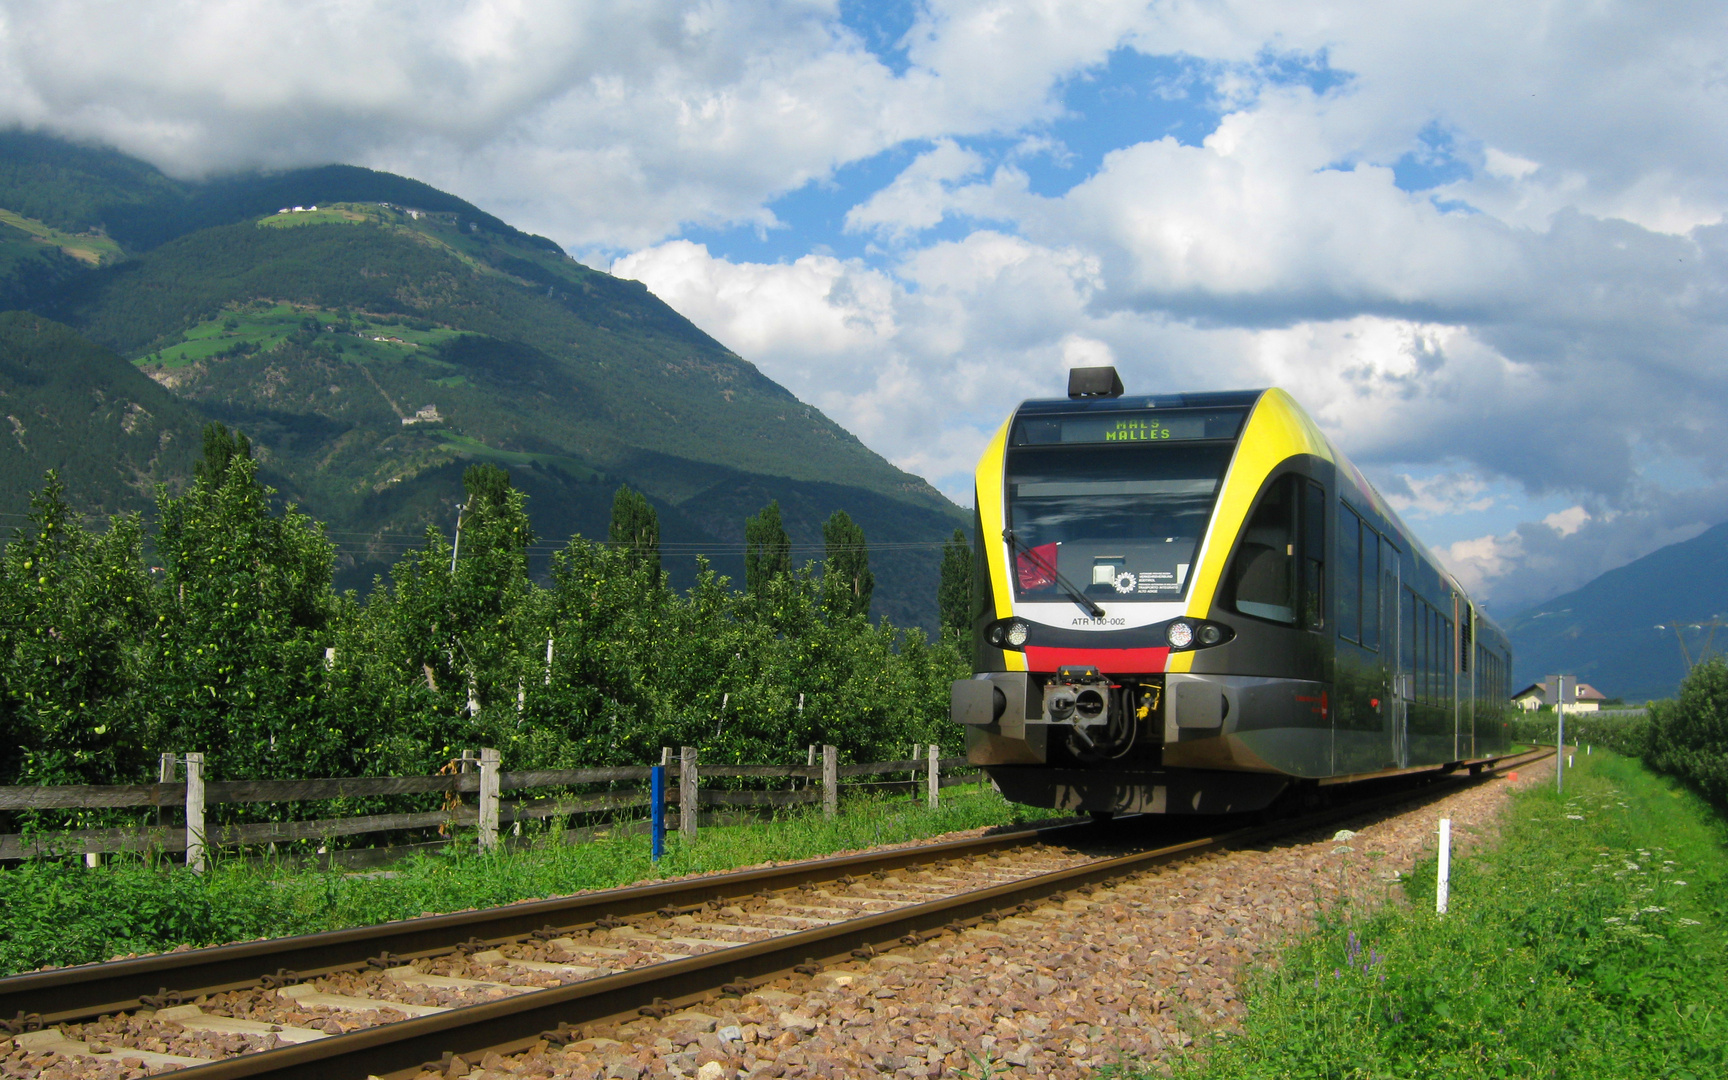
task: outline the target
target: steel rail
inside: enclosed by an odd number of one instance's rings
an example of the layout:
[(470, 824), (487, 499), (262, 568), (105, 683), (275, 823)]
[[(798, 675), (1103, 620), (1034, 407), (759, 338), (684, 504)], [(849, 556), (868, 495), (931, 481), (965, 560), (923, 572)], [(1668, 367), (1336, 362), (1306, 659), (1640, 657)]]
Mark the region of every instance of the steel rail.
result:
[[(375, 1077), (404, 1080), (451, 1053), (473, 1060), (488, 1051), (510, 1054), (572, 1029), (702, 1003), (719, 992), (744, 992), (749, 985), (791, 972), (873, 955), (877, 949), (916, 944), (948, 932), (955, 932), (1084, 886), (1099, 884), (1207, 851), (1247, 846), (1386, 809), (1426, 793), (1439, 794), (1444, 789), (1428, 784), (1350, 802), (1273, 824), (1252, 826), (1133, 854), (1106, 859), (843, 922), (592, 979), (190, 1068), (176, 1074), (188, 1080), (316, 1080)], [(1540, 759), (1554, 753), (1549, 749), (1484, 761), (1479, 771), (1435, 775), (1446, 789), (1474, 786), (1497, 768)]]
[(889, 869), (1019, 847), (1062, 843), (1093, 834), (1091, 822), (1081, 822), (807, 861), (387, 923), (27, 973), (0, 979), (0, 1019), (30, 1014), (46, 1025), (139, 1008), (147, 997), (193, 996), (257, 987), (262, 977), (284, 970), (302, 979), (362, 967), (383, 951), (405, 960), (447, 954), (477, 939), (489, 946), (512, 942), (549, 927), (564, 932), (589, 928), (601, 917), (623, 918), (653, 913), (667, 906), (692, 906), (837, 879), (848, 874)]

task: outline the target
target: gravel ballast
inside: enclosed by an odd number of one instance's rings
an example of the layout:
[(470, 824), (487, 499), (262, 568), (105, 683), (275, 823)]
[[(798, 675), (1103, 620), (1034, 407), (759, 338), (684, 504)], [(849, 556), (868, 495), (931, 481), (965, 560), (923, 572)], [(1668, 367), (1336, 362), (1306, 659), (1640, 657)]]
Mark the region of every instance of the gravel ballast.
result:
[[(1251, 849), (1210, 853), (1020, 916), (816, 974), (775, 981), (741, 998), (723, 998), (662, 1020), (639, 1019), (563, 1047), (542, 1044), (521, 1055), (452, 1062), (445, 1072), (481, 1080), (510, 1077), (733, 1080), (740, 1077), (943, 1076), (1085, 1077), (1105, 1065), (1134, 1059), (1152, 1064), (1193, 1041), (1193, 1035), (1241, 1016), (1240, 985), (1249, 963), (1270, 958), (1279, 944), (1308, 927), (1318, 913), (1345, 898), (1368, 905), (1386, 900), (1398, 876), (1434, 845), (1439, 818), (1451, 818), (1455, 856), (1488, 838), (1513, 784), (1497, 779), (1373, 820), (1349, 822)], [(1520, 786), (1553, 776), (1547, 763), (1519, 769)]]

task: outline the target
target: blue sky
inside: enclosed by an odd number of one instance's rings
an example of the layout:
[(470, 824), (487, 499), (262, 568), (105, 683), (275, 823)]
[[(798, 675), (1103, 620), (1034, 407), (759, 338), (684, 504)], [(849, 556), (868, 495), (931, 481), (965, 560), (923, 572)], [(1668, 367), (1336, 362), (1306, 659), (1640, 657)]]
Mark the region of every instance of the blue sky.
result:
[(160, 11), (93, 0), (0, 1), (0, 120), (112, 143), (179, 175), (343, 160), (413, 175), (558, 241), (581, 260), (636, 279), (881, 453), (964, 501), (977, 451), (1018, 399), (1059, 392), (1067, 366), (1114, 362), (1133, 389), (1162, 390), (1280, 385), (1292, 391), (1469, 586), (1503, 610), (1530, 604), (1728, 517), (1728, 371), (1728, 79), (1728, 6), (1610, 1), (1570, 9), (1467, 0), (1410, 7), (1343, 0), (1133, 0), (1050, 6), (990, 0), (522, 0), (507, 6), (476, 0), (354, 0), (337, 8), (284, 0), (216, 0)]

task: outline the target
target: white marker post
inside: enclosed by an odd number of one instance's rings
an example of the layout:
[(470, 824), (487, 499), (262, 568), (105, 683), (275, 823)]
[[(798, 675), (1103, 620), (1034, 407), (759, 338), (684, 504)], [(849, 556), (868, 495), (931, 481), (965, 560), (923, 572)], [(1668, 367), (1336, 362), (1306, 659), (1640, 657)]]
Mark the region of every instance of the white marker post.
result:
[(1441, 819), (1439, 825), (1439, 839), (1437, 877), (1436, 906), (1437, 914), (1446, 914), (1448, 909), (1450, 862), (1450, 819)]

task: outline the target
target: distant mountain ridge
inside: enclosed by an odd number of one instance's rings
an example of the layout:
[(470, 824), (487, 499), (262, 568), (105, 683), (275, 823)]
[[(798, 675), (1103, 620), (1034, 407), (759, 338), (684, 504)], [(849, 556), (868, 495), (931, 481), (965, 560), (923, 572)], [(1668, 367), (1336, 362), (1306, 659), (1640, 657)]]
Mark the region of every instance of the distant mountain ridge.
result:
[[(1529, 609), (1506, 622), (1515, 652), (1515, 672), (1521, 687), (1550, 674), (1574, 674), (1610, 696), (1633, 702), (1671, 696), (1687, 671), (1674, 626), (1681, 625), (1688, 651), (1695, 661), (1708, 640), (1709, 629), (1690, 630), (1689, 625), (1728, 615), (1728, 523), (1721, 523), (1686, 541), (1672, 544), (1600, 576), (1580, 588)], [(1715, 637), (1715, 652), (1728, 650), (1727, 627)]]
[[(342, 549), (342, 583), (362, 586), (431, 526), (452, 527), (462, 468), (476, 460), (502, 463), (530, 496), (535, 530), (549, 546), (575, 533), (604, 537), (613, 490), (622, 482), (644, 491), (661, 511), (668, 569), (687, 582), (698, 550), (741, 579), (743, 517), (778, 498), (800, 556), (819, 556), (822, 520), (842, 508), (862, 524), (875, 551), (877, 611), (901, 623), (934, 624), (939, 543), (968, 518), (925, 481), (899, 470), (635, 283), (581, 266), (549, 240), (524, 233), (455, 197), (406, 178), (343, 165), (182, 183), (118, 152), (13, 131), (0, 137), (0, 305), (29, 309), (37, 328), (26, 367), (53, 368), (56, 349), (115, 375), (115, 362), (150, 377), (128, 383), (170, 427), (169, 443), (211, 418), (251, 435), (267, 479), (331, 528)], [(115, 469), (102, 437), (45, 455), (0, 442), (0, 513), (19, 513), (18, 492), (38, 485), (46, 463), (69, 469), (69, 494), (93, 512), (141, 507), (151, 483), (183, 476), (187, 466), (170, 453), (122, 483), (96, 479)], [(7, 414), (59, 415), (67, 426), (85, 405), (74, 375), (50, 384), (14, 377)]]

